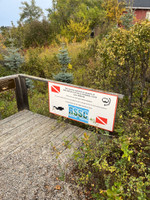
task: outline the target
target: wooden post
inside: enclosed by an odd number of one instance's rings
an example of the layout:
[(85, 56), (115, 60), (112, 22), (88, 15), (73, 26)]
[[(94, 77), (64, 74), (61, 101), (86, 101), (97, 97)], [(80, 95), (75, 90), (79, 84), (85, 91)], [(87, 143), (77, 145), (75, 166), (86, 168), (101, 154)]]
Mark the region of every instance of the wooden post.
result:
[(28, 109), (29, 111), (29, 107), (28, 98), (27, 89), (25, 79), (24, 77), (18, 76), (19, 77), (15, 78), (16, 88), (16, 96), (18, 111), (25, 110), (23, 109)]

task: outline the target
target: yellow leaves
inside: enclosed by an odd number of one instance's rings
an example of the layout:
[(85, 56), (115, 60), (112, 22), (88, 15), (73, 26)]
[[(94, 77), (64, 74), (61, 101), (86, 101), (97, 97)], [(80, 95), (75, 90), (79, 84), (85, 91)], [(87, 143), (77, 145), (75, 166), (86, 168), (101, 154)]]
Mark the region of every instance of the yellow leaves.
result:
[(145, 163), (141, 162), (138, 164), (145, 165), (143, 164)]
[(115, 170), (116, 172), (116, 167), (112, 166), (110, 166), (109, 169), (109, 170), (112, 174)]
[(119, 65), (122, 66), (125, 64), (125, 58), (123, 56), (119, 61)]
[(89, 140), (89, 135), (88, 137), (87, 133), (84, 133), (84, 140), (87, 140), (85, 141)]
[(83, 22), (85, 21), (80, 22), (76, 22), (72, 20), (70, 20), (68, 25), (64, 28), (62, 28), (61, 34), (67, 38), (68, 38), (69, 41), (74, 41), (79, 42), (86, 38), (86, 35), (89, 34), (90, 29), (88, 24), (86, 23)]
[(129, 157), (128, 155), (128, 161), (132, 160), (131, 159), (130, 155)]
[(3, 57), (1, 53), (0, 56), (0, 60), (3, 60)]
[(72, 69), (72, 66), (69, 62), (68, 67), (68, 69)]
[(125, 8), (122, 3), (118, 3), (118, 1), (116, 0), (106, 0), (104, 4), (103, 2), (103, 7), (104, 7), (107, 13), (107, 18), (114, 21), (119, 22), (120, 18), (121, 14), (122, 16), (123, 11), (125, 11)]
[[(61, 36), (59, 33), (56, 37), (56, 39), (60, 44), (63, 43), (65, 43), (68, 47), (69, 41), (67, 37), (67, 35), (63, 34), (64, 35), (63, 37), (61, 33)], [(63, 32), (62, 31), (62, 33), (63, 33)]]
[(54, 146), (53, 145), (53, 150), (56, 151), (56, 147)]

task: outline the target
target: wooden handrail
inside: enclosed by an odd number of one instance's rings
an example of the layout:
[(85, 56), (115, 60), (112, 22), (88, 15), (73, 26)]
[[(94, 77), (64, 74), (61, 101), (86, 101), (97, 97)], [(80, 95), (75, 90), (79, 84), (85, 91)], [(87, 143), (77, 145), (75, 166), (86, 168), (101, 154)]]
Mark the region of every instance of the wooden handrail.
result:
[[(29, 109), (28, 97), (26, 84), (25, 80), (26, 78), (29, 79), (44, 82), (49, 83), (47, 82), (51, 81), (55, 83), (63, 83), (61, 82), (60, 82), (52, 80), (39, 77), (31, 76), (32, 75), (20, 74), (16, 74), (14, 75), (7, 76), (3, 77), (0, 77), (0, 85), (3, 81), (3, 83), (13, 79), (15, 82), (15, 87), (16, 96), (18, 111), (20, 111), (24, 109)], [(91, 88), (87, 88), (82, 86), (76, 86), (83, 89), (88, 89), (94, 91), (101, 92), (109, 94), (117, 95), (119, 97), (117, 98), (123, 99), (124, 95), (116, 93), (108, 92), (101, 90), (96, 90)], [(70, 86), (74, 86), (76, 85), (65, 83), (66, 85)]]
[[(123, 99), (124, 95), (117, 93), (109, 92), (102, 90), (98, 90), (90, 88), (85, 87), (83, 86), (79, 86), (71, 84), (65, 83), (66, 85), (70, 86), (74, 86), (79, 88), (88, 89), (92, 91), (103, 92), (104, 93), (116, 95), (119, 97), (117, 98)], [(29, 75), (23, 74), (19, 74), (19, 76), (26, 78), (28, 78), (34, 80), (43, 82), (47, 82), (48, 83), (50, 81), (57, 83), (61, 83), (60, 84), (63, 82), (60, 82), (48, 79), (37, 77)]]
[(3, 81), (17, 78), (18, 76), (18, 74), (14, 74), (16, 75), (11, 75), (3, 77), (0, 77), (0, 82)]

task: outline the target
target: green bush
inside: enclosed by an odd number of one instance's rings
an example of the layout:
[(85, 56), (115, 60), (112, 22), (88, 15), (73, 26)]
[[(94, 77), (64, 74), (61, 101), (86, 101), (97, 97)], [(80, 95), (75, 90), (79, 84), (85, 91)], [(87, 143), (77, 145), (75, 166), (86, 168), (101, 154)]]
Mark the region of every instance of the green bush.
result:
[(149, 94), (148, 89), (150, 85), (146, 78), (148, 74), (150, 67), (149, 65), (150, 61), (150, 50), (149, 46), (150, 40), (150, 22), (144, 21), (135, 25), (129, 29), (131, 30), (126, 30), (121, 28), (115, 29), (106, 37), (101, 40), (98, 45), (95, 65), (92, 70), (92, 68), (88, 68), (89, 76), (91, 80), (94, 76), (92, 84), (96, 86), (95, 87), (110, 91), (124, 94), (127, 101), (126, 101), (128, 109), (132, 110), (137, 103), (140, 108), (141, 114), (144, 117), (145, 113), (144, 108), (148, 102)]
[(0, 95), (0, 114), (2, 119), (7, 117), (11, 115), (16, 113), (17, 111), (17, 106), (15, 94), (14, 90), (10, 90), (10, 91), (1, 92)]
[(52, 79), (53, 75), (53, 73), (58, 72), (60, 67), (59, 68), (58, 60), (56, 56), (56, 50), (53, 48), (43, 48), (37, 47), (39, 48), (29, 48), (25, 53), (25, 62), (22, 68), (23, 73), (25, 73), (27, 74), (41, 77), (46, 78)]
[[(114, 137), (103, 136), (104, 131), (101, 130), (101, 135), (94, 133), (90, 137), (85, 133), (83, 138), (81, 142), (82, 146), (74, 152), (74, 158), (77, 164), (78, 169), (77, 171), (78, 183), (87, 187), (87, 190), (91, 190), (91, 193), (94, 199), (103, 199), (115, 200), (119, 199), (138, 200), (147, 200), (150, 196), (149, 192), (150, 186), (150, 179), (149, 156), (150, 150), (149, 143), (150, 129), (148, 125), (148, 121), (138, 116), (130, 116), (130, 119), (120, 119), (118, 134), (120, 134), (120, 137)], [(125, 122), (121, 125), (122, 121)]]
[(24, 47), (26, 48), (33, 47), (37, 47), (48, 46), (51, 42), (53, 38), (52, 32), (52, 28), (50, 22), (49, 22), (45, 20), (41, 21), (35, 20), (30, 23), (26, 25), (24, 25)]

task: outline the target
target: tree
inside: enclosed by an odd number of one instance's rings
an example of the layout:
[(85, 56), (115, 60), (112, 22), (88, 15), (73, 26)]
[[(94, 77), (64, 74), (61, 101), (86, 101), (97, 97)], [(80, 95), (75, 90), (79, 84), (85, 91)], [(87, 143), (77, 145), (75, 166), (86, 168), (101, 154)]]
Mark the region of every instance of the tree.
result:
[(19, 52), (19, 49), (14, 47), (13, 43), (12, 41), (11, 47), (7, 48), (7, 55), (4, 55), (4, 60), (6, 68), (9, 68), (7, 69), (13, 71), (11, 72), (19, 73), (19, 69), (24, 62), (24, 59)]
[(90, 31), (89, 26), (86, 22), (82, 21), (84, 22), (75, 22), (72, 20), (70, 20), (69, 24), (67, 26), (62, 29), (61, 34), (62, 35), (68, 39), (69, 41), (73, 41), (75, 40), (76, 42), (80, 42), (84, 39), (85, 39), (88, 34), (89, 36)]
[(53, 38), (52, 34), (53, 34), (52, 28), (50, 22), (46, 20), (38, 21), (39, 20), (35, 20), (30, 23), (25, 25), (24, 26), (24, 47), (26, 48), (33, 47), (44, 46), (49, 45)]
[(118, 24), (120, 22), (120, 18), (123, 12), (124, 10), (125, 12), (125, 5), (124, 1), (118, 2), (118, 0), (105, 0), (103, 4), (103, 6), (106, 12), (106, 16), (107, 18), (110, 22), (114, 22)]
[(120, 19), (121, 21), (121, 23), (125, 29), (128, 29), (133, 26), (134, 14), (134, 10), (133, 12), (132, 8), (128, 8), (130, 9), (127, 9), (126, 13), (123, 14)]
[(131, 112), (134, 103), (140, 105), (140, 110), (142, 114), (145, 102), (146, 103), (149, 96), (149, 84), (146, 80), (147, 74), (150, 69), (149, 65), (150, 61), (150, 23), (145, 21), (142, 22), (136, 24), (128, 30), (122, 28), (116, 29), (108, 36), (102, 41), (99, 47), (99, 57), (101, 65), (100, 69), (98, 74), (101, 86), (105, 89), (114, 90), (125, 95), (128, 100), (128, 107)]
[(23, 6), (19, 8), (22, 10), (22, 13), (20, 13), (20, 22), (30, 23), (31, 22), (35, 20), (38, 20), (43, 14), (43, 12), (41, 8), (35, 5), (35, 0), (31, 0), (31, 5), (27, 3), (29, 2), (23, 1), (25, 2), (21, 2)]
[(104, 8), (103, 9), (102, 4), (103, 0), (67, 0), (69, 1), (63, 0), (56, 0), (54, 1), (53, 2), (53, 8), (48, 10), (49, 12), (49, 19), (53, 26), (55, 31), (58, 33), (60, 33), (60, 31), (70, 23), (70, 20), (72, 20), (76, 23), (81, 23), (83, 22), (87, 24), (87, 27), (93, 28), (97, 25), (99, 25), (103, 23), (105, 19), (105, 15), (106, 16)]
[(54, 75), (54, 78), (55, 80), (64, 82), (71, 83), (73, 82), (73, 74), (71, 73), (67, 73), (68, 66), (70, 63), (71, 59), (68, 55), (68, 53), (67, 48), (66, 50), (63, 43), (62, 47), (59, 52), (57, 56), (58, 58), (58, 62), (60, 63), (61, 67), (61, 72), (56, 75)]

